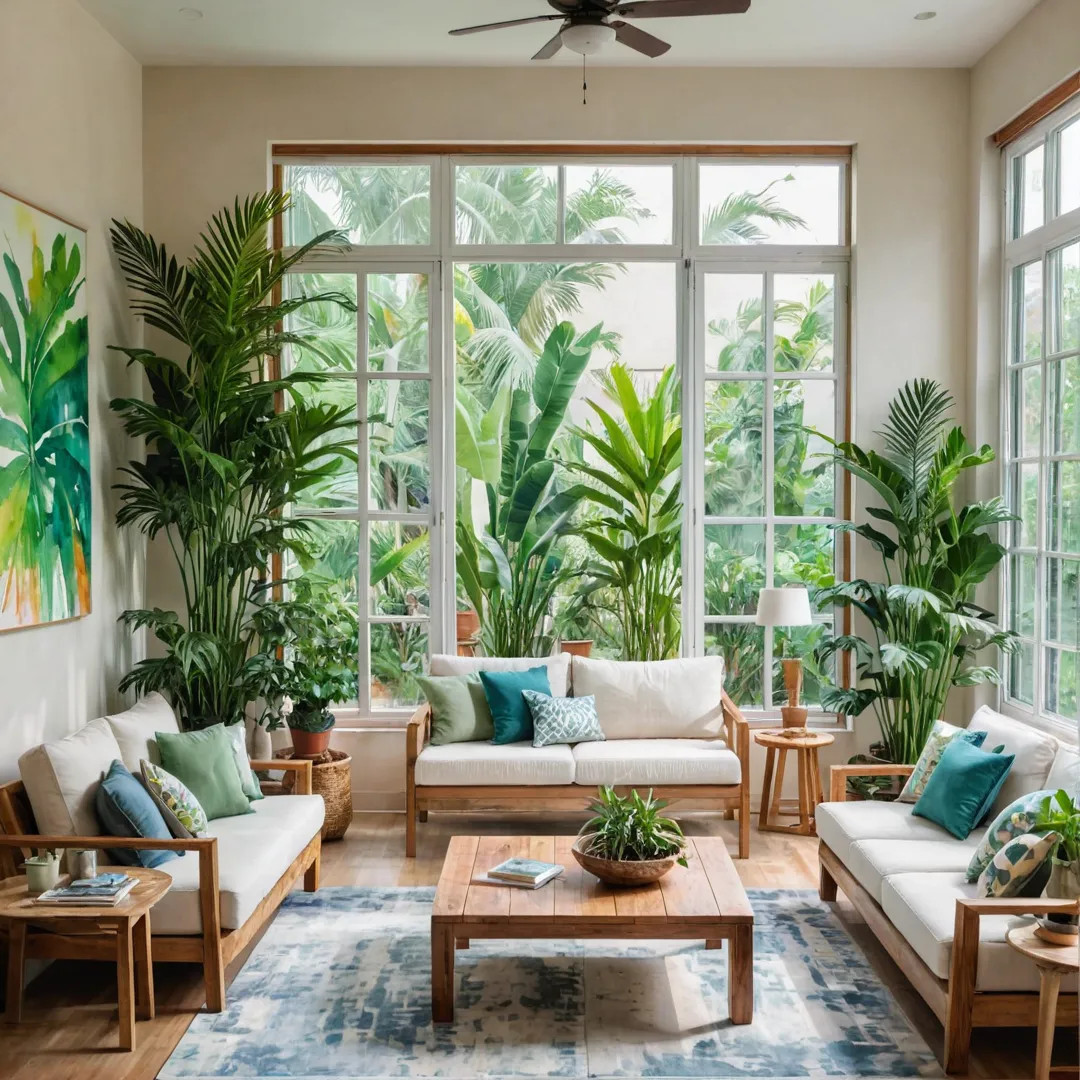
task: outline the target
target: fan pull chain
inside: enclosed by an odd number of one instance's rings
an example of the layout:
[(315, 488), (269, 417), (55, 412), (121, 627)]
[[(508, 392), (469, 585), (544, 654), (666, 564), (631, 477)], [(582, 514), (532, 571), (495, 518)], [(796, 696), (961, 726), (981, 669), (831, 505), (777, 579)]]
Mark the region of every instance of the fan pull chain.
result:
[(582, 54), (583, 84), (583, 105), (587, 106), (587, 92), (586, 69), (586, 56)]

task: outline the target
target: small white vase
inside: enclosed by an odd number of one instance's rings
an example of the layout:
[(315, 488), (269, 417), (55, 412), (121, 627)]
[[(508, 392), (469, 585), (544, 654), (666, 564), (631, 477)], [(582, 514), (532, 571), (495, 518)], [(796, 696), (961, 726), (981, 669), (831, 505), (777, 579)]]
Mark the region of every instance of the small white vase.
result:
[(28, 893), (33, 896), (39, 895), (44, 892), (57, 886), (59, 879), (59, 859), (51, 856), (35, 856), (25, 860), (24, 867), (27, 880)]
[(250, 758), (255, 761), (265, 761), (273, 758), (272, 737), (264, 725), (254, 723), (250, 740)]

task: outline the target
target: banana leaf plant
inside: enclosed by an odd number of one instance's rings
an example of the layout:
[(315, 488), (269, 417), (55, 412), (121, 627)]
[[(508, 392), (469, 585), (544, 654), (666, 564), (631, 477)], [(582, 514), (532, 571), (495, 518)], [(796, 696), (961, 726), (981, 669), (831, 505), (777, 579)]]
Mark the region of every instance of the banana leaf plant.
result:
[(818, 604), (854, 608), (867, 619), (869, 635), (844, 634), (827, 641), (817, 650), (820, 662), (839, 652), (853, 655), (858, 678), (855, 687), (829, 687), (823, 694), (824, 706), (853, 716), (873, 707), (879, 721), (886, 753), (894, 763), (915, 763), (936, 720), (941, 718), (952, 687), (1000, 682), (996, 667), (977, 663), (977, 653), (991, 647), (1007, 652), (1016, 648), (1016, 635), (995, 625), (995, 615), (973, 601), (974, 590), (999, 564), (1006, 551), (986, 530), (1015, 519), (999, 497), (954, 508), (956, 487), (967, 472), (995, 460), (991, 446), (971, 447), (959, 426), (950, 426), (951, 396), (936, 382), (924, 379), (906, 383), (890, 404), (883, 451), (867, 451), (850, 442), (835, 444), (833, 460), (872, 490), (885, 505), (868, 507), (868, 514), (881, 525), (844, 523), (833, 527), (863, 537), (881, 557), (882, 580), (853, 579), (818, 592)]
[(576, 568), (566, 564), (560, 541), (587, 490), (583, 484), (563, 486), (557, 462), (551, 457), (552, 443), (560, 429), (575, 390), (603, 331), (600, 325), (579, 336), (571, 323), (561, 322), (550, 332), (537, 363), (530, 390), (503, 387), (485, 413), (467, 391), (458, 390), (456, 419), (457, 459), (465, 477), (460, 489), (457, 530), (457, 569), (465, 593), (481, 618), (481, 645), (490, 656), (541, 656), (551, 649), (551, 635), (548, 625), (552, 599), (557, 589), (574, 575)]

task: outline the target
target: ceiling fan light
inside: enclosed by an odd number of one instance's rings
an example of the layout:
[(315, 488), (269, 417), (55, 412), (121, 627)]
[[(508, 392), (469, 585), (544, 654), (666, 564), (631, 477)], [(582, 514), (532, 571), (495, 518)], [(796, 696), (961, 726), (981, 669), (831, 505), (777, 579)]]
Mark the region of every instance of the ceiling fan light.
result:
[(615, 28), (603, 23), (580, 23), (566, 26), (560, 34), (563, 45), (570, 50), (585, 56), (595, 54), (614, 41), (616, 37)]

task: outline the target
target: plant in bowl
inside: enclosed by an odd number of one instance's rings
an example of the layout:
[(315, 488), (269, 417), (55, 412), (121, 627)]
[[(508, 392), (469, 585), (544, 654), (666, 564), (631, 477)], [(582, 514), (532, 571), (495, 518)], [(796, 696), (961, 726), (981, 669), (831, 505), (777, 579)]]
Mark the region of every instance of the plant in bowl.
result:
[(685, 855), (686, 841), (681, 828), (676, 821), (663, 815), (668, 802), (653, 798), (652, 789), (644, 798), (636, 789), (621, 797), (612, 787), (602, 786), (591, 809), (594, 815), (583, 827), (572, 849), (581, 866), (609, 884), (624, 885), (646, 884), (658, 880), (677, 863), (685, 867), (687, 863)]

